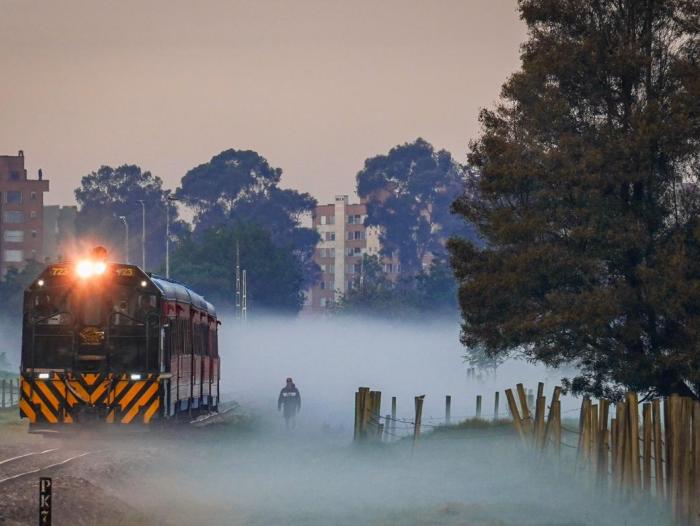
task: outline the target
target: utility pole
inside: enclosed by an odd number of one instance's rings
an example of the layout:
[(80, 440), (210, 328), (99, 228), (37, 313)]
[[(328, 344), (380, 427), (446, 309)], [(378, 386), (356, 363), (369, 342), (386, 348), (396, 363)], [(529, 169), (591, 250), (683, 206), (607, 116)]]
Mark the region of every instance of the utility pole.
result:
[(236, 245), (236, 256), (235, 279), (235, 316), (238, 320), (241, 316), (241, 284), (240, 263), (240, 259), (239, 244), (237, 240)]
[(173, 196), (169, 195), (166, 201), (166, 279), (170, 279), (170, 260), (169, 253), (170, 231), (170, 203), (174, 201), (179, 201), (179, 199)]
[(125, 227), (125, 252), (126, 264), (129, 264), (129, 230), (128, 223), (125, 216), (119, 216), (119, 218), (123, 223)]
[(141, 204), (142, 210), (142, 238), (141, 240), (142, 244), (142, 270), (146, 273), (146, 217), (145, 204), (144, 200), (137, 201)]
[(247, 318), (247, 274), (245, 268), (242, 272), (242, 306), (241, 311), (242, 319), (244, 322)]

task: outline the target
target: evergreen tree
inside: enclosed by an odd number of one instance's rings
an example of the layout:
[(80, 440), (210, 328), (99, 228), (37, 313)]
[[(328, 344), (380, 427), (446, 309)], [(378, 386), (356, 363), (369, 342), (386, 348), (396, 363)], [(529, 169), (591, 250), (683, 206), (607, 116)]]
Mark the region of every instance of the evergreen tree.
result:
[(575, 392), (617, 396), (624, 388), (664, 395), (671, 393), (700, 394), (700, 193), (698, 189), (700, 130), (700, 3), (690, 0), (602, 0), (588, 3), (571, 0), (519, 0), (520, 12), (530, 31), (522, 50), (522, 68), (504, 83), (501, 102), (493, 111), (481, 111), (482, 135), (471, 146), (469, 160), (481, 174), (472, 181), (473, 189), (455, 202), (454, 210), (477, 226), (489, 245), (482, 250), (465, 240), (452, 240), (449, 247), (460, 287), (464, 345), (482, 347), (492, 355), (504, 356), (516, 350), (552, 366), (570, 362), (579, 366), (581, 374), (567, 384)]

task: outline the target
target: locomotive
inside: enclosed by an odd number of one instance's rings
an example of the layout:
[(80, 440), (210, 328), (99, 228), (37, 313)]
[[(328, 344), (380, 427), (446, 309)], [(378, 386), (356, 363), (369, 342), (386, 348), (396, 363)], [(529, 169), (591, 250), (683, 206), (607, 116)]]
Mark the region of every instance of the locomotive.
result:
[(108, 262), (105, 249), (99, 247), (84, 261), (51, 264), (29, 285), (24, 294), (19, 416), (29, 419), (30, 431), (55, 430), (58, 426), (94, 423), (144, 425), (217, 410), (219, 403), (220, 364), (217, 335), (219, 323), (214, 306), (202, 297), (178, 282), (148, 273), (133, 265)]

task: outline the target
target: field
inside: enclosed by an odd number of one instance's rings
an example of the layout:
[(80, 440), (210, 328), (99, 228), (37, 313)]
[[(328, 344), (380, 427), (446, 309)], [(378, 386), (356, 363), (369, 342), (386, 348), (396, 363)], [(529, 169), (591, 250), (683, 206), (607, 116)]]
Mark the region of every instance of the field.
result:
[[(54, 477), (54, 524), (148, 524), (183, 525), (196, 523), (250, 525), (284, 524), (301, 525), (500, 525), (564, 526), (621, 524), (656, 525), (669, 523), (661, 511), (640, 503), (631, 503), (627, 509), (577, 482), (568, 469), (557, 470), (548, 462), (526, 457), (505, 426), (462, 425), (428, 432), (414, 450), (409, 439), (366, 447), (354, 446), (348, 433), (301, 420), (298, 430), (288, 433), (273, 415), (259, 415), (254, 423), (231, 422), (199, 428), (183, 425), (172, 429), (127, 436), (85, 434), (62, 438), (47, 438), (29, 434), (13, 413), (0, 413), (0, 461), (28, 453), (54, 450), (0, 464), (0, 480), (34, 469), (39, 471), (0, 483), (0, 524), (35, 524), (39, 474)], [(67, 463), (42, 469), (70, 458)]]

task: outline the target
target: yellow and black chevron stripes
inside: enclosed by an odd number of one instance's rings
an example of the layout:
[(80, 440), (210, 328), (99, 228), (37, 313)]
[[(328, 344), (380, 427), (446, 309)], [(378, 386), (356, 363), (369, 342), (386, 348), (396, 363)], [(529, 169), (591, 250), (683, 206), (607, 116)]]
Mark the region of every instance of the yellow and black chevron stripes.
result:
[(105, 422), (126, 424), (139, 422), (150, 423), (157, 414), (161, 406), (162, 388), (157, 375), (149, 375), (141, 380), (131, 380), (128, 375), (52, 373), (50, 379), (39, 379), (31, 375), (23, 375), (21, 381), (20, 415), (29, 419), (31, 423), (43, 422), (52, 424), (80, 422), (86, 411), (90, 411)]

